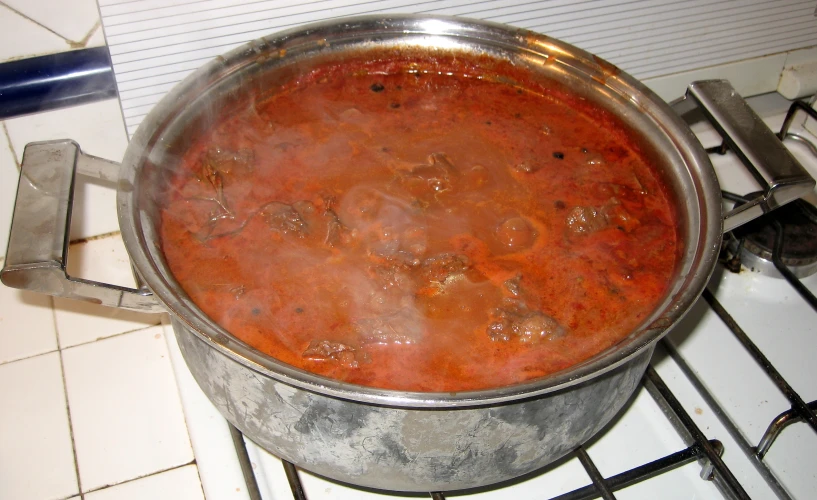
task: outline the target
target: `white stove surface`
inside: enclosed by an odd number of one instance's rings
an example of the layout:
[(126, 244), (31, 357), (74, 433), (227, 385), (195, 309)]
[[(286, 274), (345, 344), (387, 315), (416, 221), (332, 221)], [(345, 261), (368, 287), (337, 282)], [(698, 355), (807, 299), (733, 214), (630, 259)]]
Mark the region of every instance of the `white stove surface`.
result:
[[(743, 451), (740, 440), (756, 446), (770, 422), (781, 413), (790, 409), (791, 405), (702, 298), (658, 347), (652, 365), (675, 395), (691, 418), (707, 438), (719, 440), (725, 449), (722, 458), (751, 498), (773, 498), (777, 495)], [(718, 267), (708, 288), (807, 403), (817, 398), (817, 315), (787, 282), (744, 270), (737, 275)], [(625, 411), (585, 447), (601, 474), (606, 478), (687, 448), (686, 444), (643, 385)], [(195, 384), (171, 335), (167, 336), (203, 487), (208, 498), (223, 498), (222, 492), (230, 492), (230, 498), (250, 498), (230, 439), (228, 426)], [(817, 488), (817, 434), (804, 423), (796, 423), (783, 431), (764, 460), (793, 498), (812, 498)], [(571, 456), (523, 480), (475, 491), (446, 493), (446, 498), (501, 499), (547, 499), (593, 484), (576, 457)], [(618, 499), (721, 498), (713, 482), (700, 479), (701, 465), (695, 461), (614, 493)], [(263, 500), (288, 500), (294, 498), (280, 460), (245, 438), (249, 455)], [(408, 496), (401, 493), (374, 492), (335, 482), (298, 470), (308, 500), (337, 499), (380, 499)], [(758, 187), (731, 154), (713, 158), (723, 189), (744, 195)], [(775, 94), (752, 99), (752, 104), (775, 131), (779, 128), (789, 103)], [(797, 143), (791, 148), (810, 172), (817, 177), (817, 159)], [(705, 147), (716, 145), (721, 141), (708, 125), (699, 124), (693, 127)], [(699, 378), (713, 397), (714, 407), (696, 388), (682, 365)], [(733, 419), (740, 434), (735, 438), (717, 416), (721, 411)], [(802, 280), (809, 289), (817, 293), (817, 275)], [(801, 127), (796, 126), (791, 130), (805, 133)]]

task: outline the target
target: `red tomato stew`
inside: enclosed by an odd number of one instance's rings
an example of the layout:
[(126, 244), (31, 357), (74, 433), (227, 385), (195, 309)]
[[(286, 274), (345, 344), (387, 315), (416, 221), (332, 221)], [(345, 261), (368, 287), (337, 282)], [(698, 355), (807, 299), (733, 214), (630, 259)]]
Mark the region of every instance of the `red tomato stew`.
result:
[(253, 347), (297, 368), (354, 384), (407, 391), (460, 391), (499, 387), (531, 380), (569, 367), (622, 340), (662, 302), (678, 258), (676, 218), (671, 196), (657, 171), (624, 128), (606, 112), (546, 82), (524, 81), (511, 65), (448, 55), (426, 60), (398, 54), (315, 66), (227, 113), (188, 148), (162, 207), (161, 241), (170, 270), (192, 300), (218, 324)]

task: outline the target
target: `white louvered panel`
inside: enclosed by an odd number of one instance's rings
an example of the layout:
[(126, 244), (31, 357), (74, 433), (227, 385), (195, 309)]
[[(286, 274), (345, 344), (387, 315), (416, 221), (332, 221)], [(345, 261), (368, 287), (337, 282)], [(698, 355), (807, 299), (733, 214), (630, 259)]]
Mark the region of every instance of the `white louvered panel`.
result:
[(456, 15), (500, 22), (534, 30), (566, 41), (609, 60), (637, 78), (646, 79), (788, 51), (817, 45), (817, 0), (557, 0), (543, 1), (507, 0), (426, 0), (308, 0), (99, 0), (100, 9), (129, 133), (133, 133), (145, 115), (173, 85), (210, 59), (254, 38), (310, 22), (352, 15), (402, 12)]

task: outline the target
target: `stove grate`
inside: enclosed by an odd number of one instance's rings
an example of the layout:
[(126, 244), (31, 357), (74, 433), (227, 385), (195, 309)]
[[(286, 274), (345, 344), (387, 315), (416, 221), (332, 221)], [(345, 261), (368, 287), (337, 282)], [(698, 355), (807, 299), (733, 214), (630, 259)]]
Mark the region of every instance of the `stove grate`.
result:
[[(613, 492), (652, 478), (663, 473), (668, 472), (702, 458), (704, 454), (703, 448), (697, 444), (695, 444), (687, 448), (605, 479), (605, 483)], [(555, 497), (551, 500), (584, 500), (599, 497), (598, 488), (594, 485), (589, 485)], [(718, 454), (722, 453), (722, 444), (716, 440), (708, 441)]]
[(817, 432), (817, 415), (808, 406), (800, 396), (783, 377), (780, 373), (720, 303), (708, 289), (703, 292), (703, 297), (714, 311), (721, 319), (780, 390), (786, 397), (792, 405), (792, 409)]

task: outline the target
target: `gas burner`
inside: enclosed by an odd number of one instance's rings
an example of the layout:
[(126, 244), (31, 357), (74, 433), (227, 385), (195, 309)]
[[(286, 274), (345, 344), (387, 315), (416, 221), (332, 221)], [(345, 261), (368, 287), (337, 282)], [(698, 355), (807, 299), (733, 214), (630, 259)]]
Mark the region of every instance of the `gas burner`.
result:
[[(772, 257), (779, 228), (783, 229), (783, 239), (781, 249), (781, 260), (798, 279), (817, 273), (817, 207), (802, 200), (796, 200), (732, 231), (733, 237), (729, 244), (729, 249), (733, 254), (738, 253), (741, 264), (745, 267), (762, 274), (778, 278), (784, 278), (772, 261)], [(758, 192), (747, 195), (745, 199), (752, 199), (763, 194)]]

